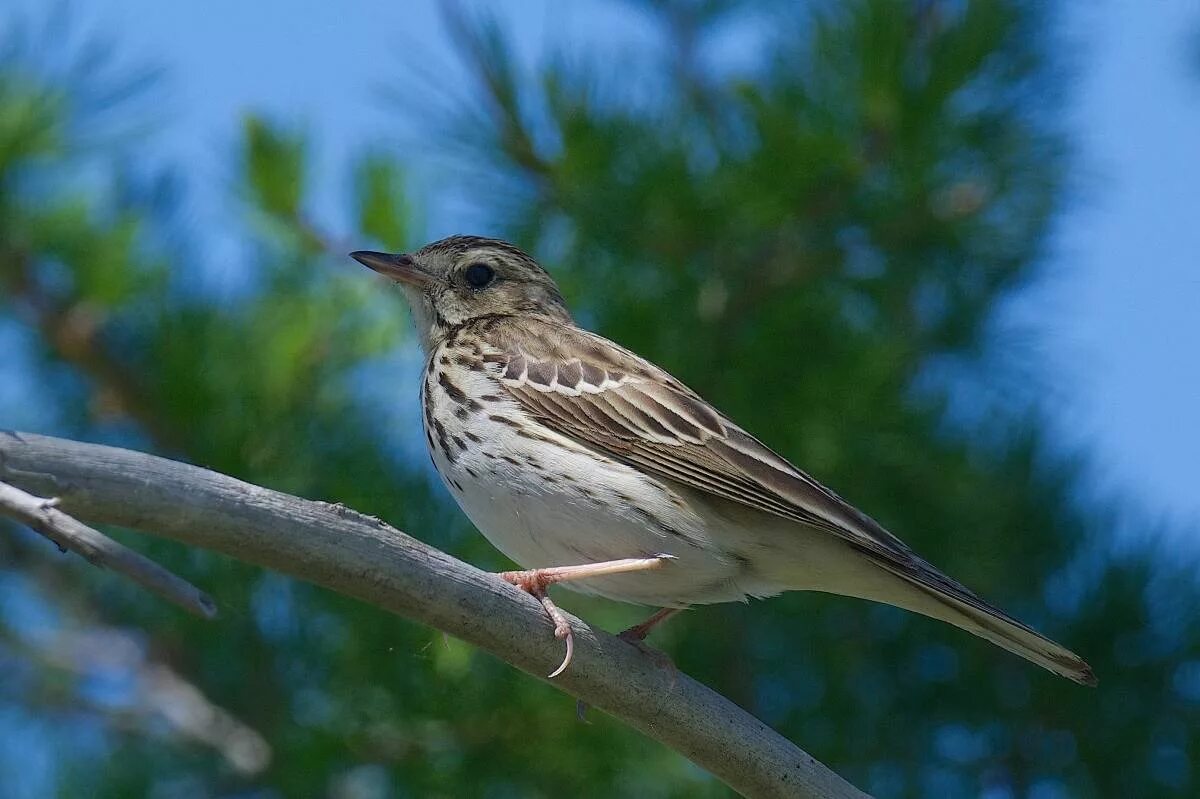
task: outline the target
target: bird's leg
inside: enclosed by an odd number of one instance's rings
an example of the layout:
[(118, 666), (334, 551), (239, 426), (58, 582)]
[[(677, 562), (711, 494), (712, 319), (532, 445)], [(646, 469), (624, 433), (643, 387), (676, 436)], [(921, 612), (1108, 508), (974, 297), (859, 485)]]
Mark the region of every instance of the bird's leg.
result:
[(661, 667), (669, 671), (673, 687), (677, 671), (677, 667), (668, 655), (645, 644), (644, 640), (654, 627), (686, 608), (663, 608), (657, 611), (644, 621), (625, 630), (618, 634), (619, 638), (633, 645), (653, 660)]
[(536, 582), (544, 588), (555, 583), (660, 568), (669, 561), (675, 559), (673, 555), (662, 554), (647, 558), (631, 558), (580, 565), (547, 567), (527, 570), (502, 572), (497, 575), (505, 581), (523, 588), (529, 583)]
[(557, 639), (565, 641), (566, 649), (564, 660), (547, 678), (553, 678), (561, 674), (571, 662), (573, 655), (573, 633), (565, 616), (547, 595), (548, 586), (556, 583), (660, 568), (675, 556), (663, 554), (648, 558), (631, 558), (571, 566), (559, 566), (517, 571), (502, 572), (497, 575), (503, 580), (529, 593), (539, 601), (555, 626), (554, 633)]
[(687, 608), (661, 608), (644, 621), (619, 633), (618, 637), (631, 643), (639, 643), (643, 641), (654, 627)]
[[(673, 687), (677, 669), (675, 665), (669, 656), (644, 644), (644, 640), (653, 628), (686, 608), (661, 608), (644, 621), (628, 628), (619, 633), (617, 637), (633, 645), (670, 672)], [(576, 706), (576, 713), (578, 720), (588, 724), (586, 716), (589, 706), (583, 700), (578, 700)]]

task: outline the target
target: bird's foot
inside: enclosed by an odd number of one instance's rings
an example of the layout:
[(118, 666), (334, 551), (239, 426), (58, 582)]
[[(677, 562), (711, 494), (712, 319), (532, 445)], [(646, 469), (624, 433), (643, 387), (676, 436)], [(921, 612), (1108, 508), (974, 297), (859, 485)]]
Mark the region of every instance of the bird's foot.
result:
[[(647, 645), (645, 639), (653, 628), (686, 608), (661, 608), (646, 620), (619, 633), (617, 637), (635, 647), (662, 668), (670, 673), (670, 687), (674, 688), (679, 670), (671, 658), (664, 653)], [(587, 723), (586, 714), (590, 705), (579, 699), (576, 705), (576, 715), (581, 722)]]
[(681, 610), (676, 608), (666, 608), (659, 611), (646, 621), (622, 631), (617, 637), (632, 645), (653, 661), (661, 668), (669, 672), (671, 688), (675, 685), (678, 672), (678, 668), (667, 654), (651, 647), (645, 643), (645, 639), (652, 628), (662, 621)]
[[(529, 593), (539, 601), (555, 626), (554, 631), (556, 638), (565, 641), (566, 651), (563, 661), (547, 678), (553, 678), (563, 673), (572, 660), (574, 646), (572, 629), (565, 615), (547, 595), (547, 588), (554, 583), (660, 568), (675, 557), (668, 554), (660, 554), (647, 558), (632, 558), (571, 566), (559, 566), (497, 573), (501, 579)], [(647, 632), (656, 622), (653, 618), (647, 622)]]
[(550, 598), (547, 593), (548, 586), (556, 581), (546, 568), (532, 570), (503, 572), (498, 575), (502, 579), (530, 594), (539, 601), (554, 625), (554, 634), (556, 638), (565, 642), (565, 655), (559, 666), (547, 676), (551, 679), (557, 677), (568, 667), (573, 657), (574, 642), (572, 629), (565, 615)]

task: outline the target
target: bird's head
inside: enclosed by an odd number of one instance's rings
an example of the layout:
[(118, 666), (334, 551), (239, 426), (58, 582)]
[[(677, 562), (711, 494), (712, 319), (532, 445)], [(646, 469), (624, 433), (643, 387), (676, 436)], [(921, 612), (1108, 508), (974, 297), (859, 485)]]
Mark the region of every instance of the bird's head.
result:
[(571, 317), (560, 292), (550, 275), (528, 255), (515, 246), (499, 240), (470, 236), (453, 236), (427, 245), (413, 253), (389, 254), (360, 250), (350, 254), (355, 260), (397, 282), (403, 289), (412, 311), (423, 345), (426, 349), (452, 329), (479, 317), (492, 316), (535, 315), (570, 323)]

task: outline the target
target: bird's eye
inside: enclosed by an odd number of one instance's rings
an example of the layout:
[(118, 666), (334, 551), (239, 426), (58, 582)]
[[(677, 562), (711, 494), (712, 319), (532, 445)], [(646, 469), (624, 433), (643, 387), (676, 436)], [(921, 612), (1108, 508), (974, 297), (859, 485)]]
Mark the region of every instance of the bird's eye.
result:
[(491, 283), (495, 276), (494, 270), (488, 265), (481, 263), (473, 263), (464, 270), (464, 278), (468, 285), (475, 289), (481, 289)]

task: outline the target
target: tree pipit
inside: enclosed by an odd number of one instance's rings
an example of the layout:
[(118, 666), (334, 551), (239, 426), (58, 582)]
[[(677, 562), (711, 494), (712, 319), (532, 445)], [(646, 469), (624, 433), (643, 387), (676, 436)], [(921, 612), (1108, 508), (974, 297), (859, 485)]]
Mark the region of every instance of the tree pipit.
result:
[(955, 625), (1075, 682), (1094, 686), (1096, 679), (1084, 660), (992, 606), (924, 560), (883, 527), (759, 442), (670, 374), (611, 341), (576, 326), (553, 279), (532, 258), (508, 242), (457, 235), (428, 245), (413, 254), (353, 253), (355, 259), (403, 286), (427, 359), (420, 391), (424, 430), (433, 463), (461, 508), (496, 547), (528, 571), (503, 573), (502, 578), (538, 597), (568, 650), (554, 677), (570, 665), (572, 629), (546, 593), (551, 583), (625, 602), (664, 608), (624, 636), (639, 642), (653, 625), (685, 606), (770, 596), (789, 590), (821, 591), (887, 603)]

